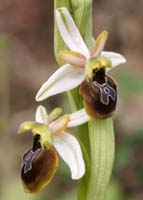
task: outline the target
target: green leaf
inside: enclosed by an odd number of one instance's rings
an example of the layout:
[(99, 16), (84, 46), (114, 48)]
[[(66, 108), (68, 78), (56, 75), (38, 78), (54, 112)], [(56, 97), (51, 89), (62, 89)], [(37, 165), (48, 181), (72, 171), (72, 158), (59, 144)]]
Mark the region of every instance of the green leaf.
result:
[(109, 182), (112, 170), (114, 158), (114, 143), (115, 145), (114, 138), (114, 134), (112, 118), (107, 118), (109, 119), (92, 119), (89, 123), (89, 135), (91, 154), (91, 171), (89, 185), (86, 200), (104, 200)]

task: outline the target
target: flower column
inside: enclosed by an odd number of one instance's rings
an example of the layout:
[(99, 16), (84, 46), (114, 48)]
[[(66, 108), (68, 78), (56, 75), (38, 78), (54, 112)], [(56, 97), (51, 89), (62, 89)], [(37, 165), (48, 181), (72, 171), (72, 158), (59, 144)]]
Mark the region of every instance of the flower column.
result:
[[(114, 156), (114, 136), (112, 120), (111, 118), (105, 119), (100, 119), (92, 118), (88, 125), (82, 125), (79, 130), (80, 137), (84, 145), (89, 157), (91, 161), (89, 163), (89, 158), (86, 164), (87, 168), (86, 169), (87, 171), (85, 177), (79, 181), (78, 196), (78, 200), (102, 200), (104, 199), (112, 169), (113, 162)], [(82, 36), (86, 43), (90, 49), (92, 45), (92, 17), (91, 13), (92, 9), (92, 0), (79, 0), (81, 1), (73, 0), (55, 0), (55, 8), (66, 7), (70, 11), (74, 18), (75, 22), (79, 29)], [(58, 59), (57, 55), (59, 51), (67, 49), (59, 33), (55, 23), (55, 45), (54, 43), (55, 51), (55, 55), (59, 64), (61, 64)], [(70, 95), (72, 104), (75, 109), (79, 109), (84, 105), (82, 104), (83, 100), (79, 93), (79, 89), (74, 89)], [(89, 138), (87, 137), (89, 132)], [(89, 165), (90, 171), (88, 168)]]

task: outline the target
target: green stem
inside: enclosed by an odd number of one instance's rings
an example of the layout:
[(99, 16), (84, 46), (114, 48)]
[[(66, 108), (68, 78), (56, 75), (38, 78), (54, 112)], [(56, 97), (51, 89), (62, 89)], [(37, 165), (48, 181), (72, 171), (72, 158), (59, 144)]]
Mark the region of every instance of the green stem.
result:
[[(66, 7), (70, 12), (75, 21), (75, 22), (78, 27), (81, 34), (89, 48), (91, 48), (92, 40), (92, 0), (57, 0), (53, 1), (55, 2), (54, 6), (55, 8)], [(88, 126), (89, 125), (85, 124), (78, 128), (79, 136), (80, 139), (83, 144), (83, 149), (84, 149), (83, 153), (85, 161), (86, 169), (86, 173), (84, 177), (78, 181), (78, 200), (85, 200), (86, 198), (86, 194), (88, 186), (90, 171), (89, 167), (90, 163), (89, 159), (89, 150), (90, 152), (89, 145), (88, 130)], [(67, 49), (67, 48), (59, 33), (57, 26), (55, 21), (54, 34), (55, 32), (54, 39), (54, 44), (55, 56), (58, 63), (60, 64), (60, 63), (57, 56), (59, 51)], [(81, 96), (79, 94), (79, 89), (77, 88), (68, 93), (70, 98), (69, 97), (70, 101), (73, 110), (77, 110), (83, 107), (83, 100)], [(87, 160), (89, 161), (87, 163), (86, 160)]]
[(89, 137), (91, 149), (91, 171), (89, 184), (87, 194), (86, 200), (104, 200), (105, 198), (107, 188), (109, 181), (111, 175), (114, 158), (114, 134), (112, 118), (107, 118), (109, 119), (92, 119), (89, 123)]
[[(97, 119), (92, 119), (89, 123), (89, 125), (85, 124), (78, 128), (79, 134), (80, 139), (84, 147), (83, 155), (84, 155), (86, 167), (86, 173), (84, 177), (79, 180), (78, 187), (78, 200), (104, 200), (111, 173), (113, 164), (114, 156), (114, 134), (112, 120), (111, 118), (109, 119), (105, 119), (101, 120)], [(79, 30), (89, 49), (93, 46), (92, 29), (92, 0), (55, 0), (55, 9), (63, 6), (68, 8), (74, 19), (77, 26), (78, 26)], [(73, 91), (69, 93), (70, 101), (73, 106), (73, 110), (83, 108), (83, 100), (79, 93), (79, 88), (73, 90)], [(59, 64), (57, 57), (58, 51), (67, 49), (67, 48), (62, 39), (58, 31), (57, 27), (55, 22), (55, 33), (54, 40), (55, 56)]]

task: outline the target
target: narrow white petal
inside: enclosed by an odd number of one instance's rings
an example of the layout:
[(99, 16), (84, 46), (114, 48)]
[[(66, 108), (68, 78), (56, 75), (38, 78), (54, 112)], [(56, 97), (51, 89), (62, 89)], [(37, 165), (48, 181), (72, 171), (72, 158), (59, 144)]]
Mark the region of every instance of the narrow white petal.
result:
[(85, 43), (82, 38), (78, 29), (70, 14), (67, 9), (63, 7), (63, 8), (56, 10), (56, 19), (58, 28), (60, 32), (61, 36), (68, 47), (70, 49), (73, 51), (76, 51), (82, 54), (88, 58), (90, 57), (90, 54), (88, 49)]
[(86, 61), (86, 60), (85, 56), (77, 52), (72, 51), (68, 51), (64, 50), (65, 51), (60, 51), (58, 55), (59, 60), (64, 61), (64, 62), (72, 65), (76, 67), (85, 67)]
[(99, 55), (100, 55), (100, 54), (103, 50), (108, 37), (108, 32), (106, 31), (104, 31), (101, 33), (100, 34), (97, 38), (94, 46), (91, 52), (91, 57), (95, 57)]
[(36, 96), (36, 101), (40, 101), (45, 99), (56, 94), (58, 94), (72, 89), (75, 88), (80, 85), (85, 78), (85, 70), (81, 68), (76, 68), (76, 69), (72, 66), (70, 64), (66, 64), (58, 69), (41, 87)]
[(78, 126), (87, 122), (90, 120), (90, 116), (86, 113), (85, 109), (81, 109), (81, 110), (75, 112), (70, 115), (70, 122), (68, 123), (68, 127), (73, 127)]
[(58, 107), (54, 109), (49, 113), (48, 118), (49, 126), (53, 121), (54, 120), (61, 114), (62, 110), (62, 109)]
[(55, 121), (53, 121), (55, 122), (51, 124), (50, 129), (52, 133), (52, 134), (56, 135), (60, 135), (62, 132), (66, 130), (68, 122), (70, 121), (70, 116), (69, 115), (65, 115), (59, 118)]
[(112, 68), (107, 68), (107, 71), (109, 71), (115, 67), (121, 64), (126, 63), (126, 61), (125, 57), (124, 57), (120, 54), (112, 52), (108, 52), (104, 51), (101, 53), (101, 57), (102, 56), (106, 57), (111, 60), (112, 64)]
[(36, 122), (42, 123), (46, 123), (46, 120), (48, 116), (47, 112), (44, 106), (39, 105), (36, 110), (35, 119)]
[(53, 143), (56, 149), (59, 154), (69, 167), (71, 171), (71, 175), (72, 179), (80, 179), (85, 173), (85, 166), (80, 145), (76, 138), (69, 134), (65, 132), (64, 131), (61, 135), (57, 136), (53, 136)]

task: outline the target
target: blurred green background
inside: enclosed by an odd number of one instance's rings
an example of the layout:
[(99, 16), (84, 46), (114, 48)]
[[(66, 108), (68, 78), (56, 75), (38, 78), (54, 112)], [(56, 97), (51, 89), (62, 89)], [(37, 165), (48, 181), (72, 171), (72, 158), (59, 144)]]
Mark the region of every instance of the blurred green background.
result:
[[(36, 93), (41, 85), (57, 67), (54, 59), (53, 46), (53, 1), (47, 0), (0, 0), (0, 200), (76, 200), (76, 181), (71, 181), (69, 170), (62, 160), (52, 183), (37, 195), (28, 195), (24, 193), (21, 183), (20, 177), (21, 155), (31, 145), (32, 135), (26, 135), (20, 136), (16, 134), (18, 127), (21, 122), (34, 119), (34, 114), (37, 104), (34, 99)], [(127, 64), (123, 65), (118, 68), (113, 70), (112, 73), (118, 83), (119, 96), (118, 101), (117, 111), (114, 117), (115, 132), (116, 138), (116, 154), (113, 173), (107, 195), (106, 200), (143, 200), (143, 73), (141, 65), (143, 58), (143, 42), (141, 34), (143, 30), (141, 23), (143, 19), (143, 6), (141, 1), (137, 0), (112, 0), (108, 1), (102, 0), (93, 1), (94, 10), (93, 14), (94, 36), (96, 37), (103, 29), (109, 31), (109, 38), (105, 50), (115, 51), (123, 54), (128, 60)], [(65, 94), (52, 97), (42, 103), (50, 110), (56, 106), (62, 106), (65, 113), (69, 111), (69, 103)]]

